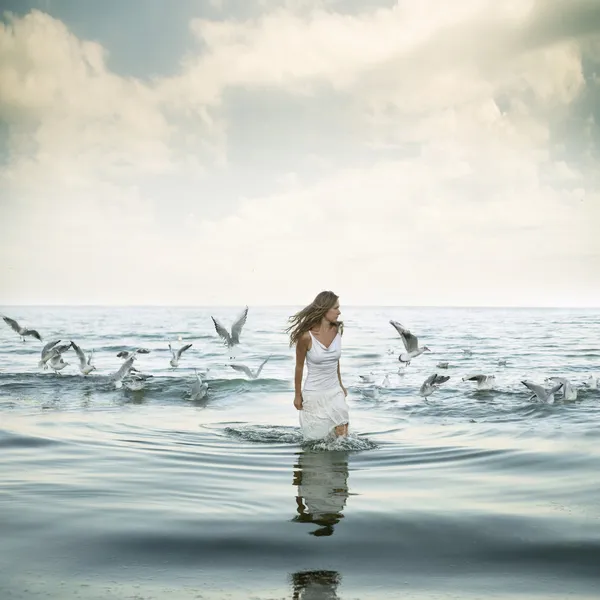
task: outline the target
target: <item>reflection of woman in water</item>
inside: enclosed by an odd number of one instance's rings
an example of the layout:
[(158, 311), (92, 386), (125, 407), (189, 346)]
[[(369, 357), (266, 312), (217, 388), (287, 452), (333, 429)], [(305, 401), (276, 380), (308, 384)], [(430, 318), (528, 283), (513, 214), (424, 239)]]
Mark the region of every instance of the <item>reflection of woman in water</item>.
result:
[(322, 570), (320, 571), (307, 571), (294, 573), (292, 576), (293, 594), (292, 600), (338, 600), (337, 589), (341, 578), (337, 571), (332, 571)]
[[(290, 345), (296, 345), (295, 390), (294, 406), (299, 412), (300, 423), (305, 439), (314, 440), (326, 438), (333, 433), (337, 436), (346, 436), (348, 432), (349, 415), (346, 401), (347, 391), (341, 380), (340, 367), (342, 323), (338, 321), (340, 308), (338, 296), (330, 291), (323, 291), (316, 296), (312, 303), (291, 317), (287, 331), (290, 335)], [(305, 360), (307, 365), (307, 376), (302, 388), (303, 371)]]
[(298, 515), (292, 520), (303, 523), (312, 523), (321, 526), (310, 534), (317, 536), (328, 536), (333, 534), (335, 525), (344, 517), (342, 513), (348, 496), (348, 452), (330, 451), (328, 452), (304, 452), (299, 455), (298, 462), (295, 466), (293, 485), (298, 486), (296, 499)]

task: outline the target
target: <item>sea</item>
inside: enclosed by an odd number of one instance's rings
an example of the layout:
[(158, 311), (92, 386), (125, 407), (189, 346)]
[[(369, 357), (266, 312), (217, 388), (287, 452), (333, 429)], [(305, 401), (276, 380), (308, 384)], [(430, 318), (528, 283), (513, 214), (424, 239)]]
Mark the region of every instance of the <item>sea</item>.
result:
[[(300, 307), (250, 307), (239, 345), (231, 353), (216, 333), (211, 316), (230, 326), (244, 307), (193, 307), (3, 306), (0, 312), (40, 331), (44, 342), (21, 338), (0, 320), (0, 599), (152, 600), (157, 599), (349, 600), (360, 599), (596, 599), (600, 597), (600, 390), (592, 387), (600, 373), (600, 310), (586, 309), (360, 307), (341, 305), (344, 327), (341, 372), (350, 412), (349, 438), (308, 443), (303, 440), (293, 402), (294, 353), (284, 332), (288, 316)], [(75, 342), (88, 354), (93, 348), (96, 370), (83, 377), (73, 348), (63, 354), (68, 365), (59, 373), (38, 366), (42, 344), (55, 339)], [(139, 389), (117, 388), (111, 377), (121, 366), (120, 350), (149, 349), (134, 360), (138, 371), (148, 376)], [(553, 404), (532, 399), (524, 379), (548, 388), (550, 376), (566, 377), (578, 394), (568, 402), (557, 393)], [(402, 370), (398, 358), (404, 347), (390, 320), (399, 321), (431, 349)], [(421, 385), (433, 372), (451, 377), (426, 399), (418, 394)], [(494, 389), (479, 391), (468, 375), (495, 375)], [(189, 397), (197, 372), (209, 387), (203, 399)], [(174, 349), (191, 342), (176, 368), (170, 366), (169, 342)], [(254, 369), (269, 358), (256, 380), (230, 365), (242, 364)]]

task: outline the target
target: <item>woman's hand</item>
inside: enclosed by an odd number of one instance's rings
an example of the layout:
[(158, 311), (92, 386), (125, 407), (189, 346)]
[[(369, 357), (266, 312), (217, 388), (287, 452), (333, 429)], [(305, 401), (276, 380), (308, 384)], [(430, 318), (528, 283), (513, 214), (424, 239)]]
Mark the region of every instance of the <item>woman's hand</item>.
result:
[(298, 410), (302, 410), (303, 403), (303, 399), (301, 394), (297, 394), (294, 399), (294, 403), (293, 401), (294, 407)]

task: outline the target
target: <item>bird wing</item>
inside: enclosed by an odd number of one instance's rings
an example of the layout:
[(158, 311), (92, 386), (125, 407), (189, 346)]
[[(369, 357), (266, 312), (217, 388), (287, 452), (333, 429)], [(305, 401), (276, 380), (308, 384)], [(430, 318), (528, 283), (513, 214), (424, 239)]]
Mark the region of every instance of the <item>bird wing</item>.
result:
[(80, 362), (81, 367), (84, 368), (86, 365), (86, 358), (84, 353), (80, 347), (75, 343), (71, 341), (71, 344)]
[(486, 380), (486, 376), (482, 374), (475, 374), (477, 375), (472, 375), (463, 377), (463, 381), (476, 381), (480, 383)]
[(248, 377), (253, 378), (254, 378), (254, 375), (250, 369), (250, 368), (245, 365), (239, 364), (231, 364), (230, 367), (237, 371), (245, 373)]
[(42, 358), (55, 346), (61, 341), (59, 338), (58, 340), (52, 341), (47, 343), (42, 349), (41, 354)]
[(551, 396), (562, 388), (564, 384), (562, 381), (561, 383), (559, 383), (555, 386), (548, 390), (547, 395), (549, 397)]
[(8, 317), (4, 316), (3, 315), (3, 320), (17, 333), (21, 332), (20, 331), (20, 327), (17, 321)]
[(568, 383), (567, 379), (560, 377), (553, 376), (548, 378), (549, 381), (552, 381), (556, 383), (560, 383), (564, 385), (565, 385)]
[(178, 360), (184, 352), (188, 350), (188, 349), (192, 347), (192, 343), (190, 343), (183, 346), (178, 350), (176, 356)]
[(92, 364), (93, 354), (94, 354), (94, 350), (92, 349), (89, 355), (88, 354), (87, 364), (90, 365)]
[(114, 380), (119, 380), (123, 378), (129, 371), (133, 365), (135, 358), (135, 354), (133, 354), (125, 360), (117, 372), (113, 376)]
[(407, 330), (401, 334), (401, 336), (407, 352), (410, 352), (418, 349), (418, 338), (408, 331)]
[(527, 380), (523, 380), (522, 384), (529, 388), (536, 396), (537, 398), (541, 400), (547, 397), (547, 391), (543, 387), (532, 382)]
[(215, 329), (218, 334), (229, 346), (232, 345), (232, 339), (229, 333), (226, 329), (218, 320), (211, 316), (215, 327)]
[(121, 358), (125, 359), (129, 356), (129, 352), (127, 351), (121, 351), (115, 355), (119, 358)]
[(231, 338), (234, 343), (239, 343), (239, 338), (241, 334), (242, 329), (246, 321), (248, 313), (248, 305), (245, 308), (237, 319), (232, 326), (231, 331)]
[(388, 322), (395, 328), (399, 335), (401, 335), (404, 333), (411, 333), (407, 329), (402, 326), (399, 322), (392, 320)]
[(31, 336), (39, 340), (40, 341), (42, 341), (42, 338), (38, 331), (36, 330), (26, 328), (26, 329), (23, 330), (22, 335), (27, 336)]
[(435, 373), (431, 375), (423, 382), (423, 386), (430, 385), (432, 385), (436, 379), (437, 375), (436, 373)]
[(269, 356), (261, 363), (256, 372), (256, 376), (257, 378), (260, 374), (263, 368), (268, 361), (271, 357)]

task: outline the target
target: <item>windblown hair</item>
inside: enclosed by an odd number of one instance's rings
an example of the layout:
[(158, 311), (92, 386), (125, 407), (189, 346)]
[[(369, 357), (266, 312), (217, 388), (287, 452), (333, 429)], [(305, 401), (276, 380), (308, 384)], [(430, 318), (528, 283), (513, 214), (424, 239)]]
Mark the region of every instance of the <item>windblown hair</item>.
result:
[[(321, 320), (330, 309), (334, 306), (338, 299), (337, 295), (331, 291), (321, 291), (315, 298), (313, 302), (292, 316), (288, 320), (290, 324), (285, 330), (290, 336), (290, 346), (297, 344), (302, 335), (321, 322)], [(335, 324), (341, 332), (343, 324), (339, 322)]]

